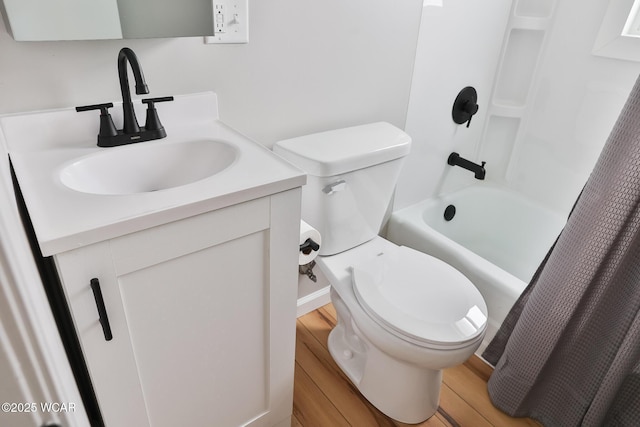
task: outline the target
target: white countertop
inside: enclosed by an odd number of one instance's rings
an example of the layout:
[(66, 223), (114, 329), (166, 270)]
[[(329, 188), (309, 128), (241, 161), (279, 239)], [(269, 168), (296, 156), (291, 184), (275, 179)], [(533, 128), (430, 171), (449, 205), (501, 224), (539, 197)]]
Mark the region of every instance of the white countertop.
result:
[[(116, 150), (126, 147), (100, 148), (95, 144), (100, 115), (97, 111), (78, 113), (72, 108), (59, 110), (0, 116), (0, 138), (4, 138), (29, 212), (42, 253), (48, 256), (127, 234), (304, 185), (306, 181), (305, 174), (261, 145), (245, 137), (218, 120), (217, 101), (214, 93), (176, 96), (175, 101), (158, 105), (157, 109), (167, 132), (167, 138), (135, 144), (172, 144), (190, 140), (207, 139), (229, 143), (237, 147), (240, 154), (234, 164), (215, 175), (187, 185), (153, 192), (121, 195), (102, 195), (79, 192), (62, 185), (59, 175), (62, 168), (81, 157), (104, 150)], [(120, 103), (110, 110), (117, 128), (121, 127)], [(138, 100), (135, 107), (139, 122), (144, 123), (145, 111)]]

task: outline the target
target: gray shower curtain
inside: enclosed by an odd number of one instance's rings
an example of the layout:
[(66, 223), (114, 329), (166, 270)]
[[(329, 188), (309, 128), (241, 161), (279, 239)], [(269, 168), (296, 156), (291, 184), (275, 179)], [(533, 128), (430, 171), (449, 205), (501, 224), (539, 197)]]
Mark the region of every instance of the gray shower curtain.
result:
[(495, 406), (514, 416), (529, 416), (550, 427), (595, 426), (640, 426), (640, 77), (635, 85), (575, 206), (562, 233), (482, 356), (496, 367), (488, 383), (489, 394)]

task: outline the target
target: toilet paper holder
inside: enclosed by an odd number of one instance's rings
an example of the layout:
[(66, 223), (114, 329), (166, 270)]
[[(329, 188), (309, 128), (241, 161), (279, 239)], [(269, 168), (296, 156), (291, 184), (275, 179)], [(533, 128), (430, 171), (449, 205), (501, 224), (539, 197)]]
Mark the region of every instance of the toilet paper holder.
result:
[(317, 278), (312, 269), (316, 266), (316, 262), (317, 261), (313, 260), (307, 264), (301, 265), (299, 265), (299, 274), (304, 275), (306, 275), (309, 279), (315, 283), (316, 281), (317, 283)]
[(300, 243), (299, 249), (303, 254), (308, 255), (313, 251), (318, 251), (320, 247), (320, 245), (310, 238), (307, 238), (301, 245)]
[[(301, 245), (300, 243), (299, 249), (303, 254), (308, 255), (313, 251), (319, 251), (320, 245), (310, 238), (307, 238)], [(305, 275), (309, 277), (309, 279), (316, 283), (317, 278), (312, 269), (316, 264), (315, 260), (311, 260), (311, 262), (299, 266), (299, 272), (301, 275)]]

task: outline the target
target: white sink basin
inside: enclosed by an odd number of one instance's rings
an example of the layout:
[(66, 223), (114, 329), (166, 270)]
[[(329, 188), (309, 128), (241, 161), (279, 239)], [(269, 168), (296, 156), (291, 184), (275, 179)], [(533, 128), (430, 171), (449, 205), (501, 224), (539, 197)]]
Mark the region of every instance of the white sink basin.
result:
[[(299, 187), (306, 182), (306, 174), (261, 145), (241, 134), (219, 120), (216, 95), (209, 92), (200, 94), (176, 95), (174, 102), (163, 105), (162, 120), (168, 134), (166, 138), (110, 148), (96, 147), (97, 116), (90, 114), (78, 114), (74, 108), (19, 114), (0, 115), (0, 145), (6, 144), (43, 256), (49, 256), (234, 205)], [(138, 117), (144, 117), (146, 106), (135, 101)], [(114, 119), (118, 119), (119, 109), (114, 109)]]
[(153, 141), (139, 144), (106, 149), (79, 159), (64, 167), (60, 172), (60, 180), (66, 187), (84, 193), (108, 195), (119, 195), (151, 192), (168, 189), (192, 183), (212, 176), (224, 170), (232, 164), (238, 156), (238, 150), (234, 146), (227, 143), (211, 140), (196, 140), (176, 143), (165, 143)]

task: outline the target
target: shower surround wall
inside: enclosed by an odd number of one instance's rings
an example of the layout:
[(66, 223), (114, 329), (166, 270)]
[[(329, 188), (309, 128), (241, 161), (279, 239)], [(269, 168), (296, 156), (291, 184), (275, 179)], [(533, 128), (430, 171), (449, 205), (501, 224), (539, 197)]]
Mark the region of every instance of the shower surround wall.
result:
[[(537, 0), (521, 0), (520, 5), (530, 5), (530, 9), (542, 11), (552, 19), (523, 110), (520, 124), (504, 179), (506, 183), (523, 194), (555, 210), (568, 213), (591, 171), (640, 71), (640, 63), (596, 56), (591, 53), (609, 2), (572, 0), (544, 0), (545, 7), (537, 7)], [(482, 146), (490, 143), (487, 132)]]
[[(447, 193), (475, 182), (471, 173), (446, 166), (447, 155), (453, 150), (475, 161), (486, 160), (487, 180), (512, 188), (542, 205), (564, 214), (568, 213), (590, 172), (640, 70), (640, 63), (596, 56), (591, 53), (608, 3), (592, 0), (523, 0), (482, 2), (481, 11), (458, 0), (445, 2), (444, 7), (425, 5), (423, 15), (406, 126), (406, 130), (414, 139), (414, 147), (404, 171), (396, 197), (395, 208), (402, 208), (439, 193)], [(451, 106), (457, 91), (467, 85), (474, 85), (478, 91), (480, 108), (469, 129), (455, 125), (450, 118)]]
[[(395, 200), (395, 208), (399, 209), (420, 201), (441, 190), (443, 174), (452, 168), (445, 163), (451, 152), (456, 151), (463, 157), (479, 163), (478, 145), (488, 113), (488, 107), (512, 0), (488, 0), (480, 2), (471, 2), (463, 0), (448, 0), (443, 2), (424, 1), (424, 4), (405, 131), (412, 137), (412, 151), (405, 163), (399, 182)], [(473, 117), (469, 128), (455, 123), (451, 114), (454, 101), (459, 91), (467, 86), (472, 86), (477, 90), (479, 110)], [(458, 168), (450, 174), (457, 179), (473, 179), (473, 174)], [(488, 175), (490, 179), (492, 165), (488, 164)]]

